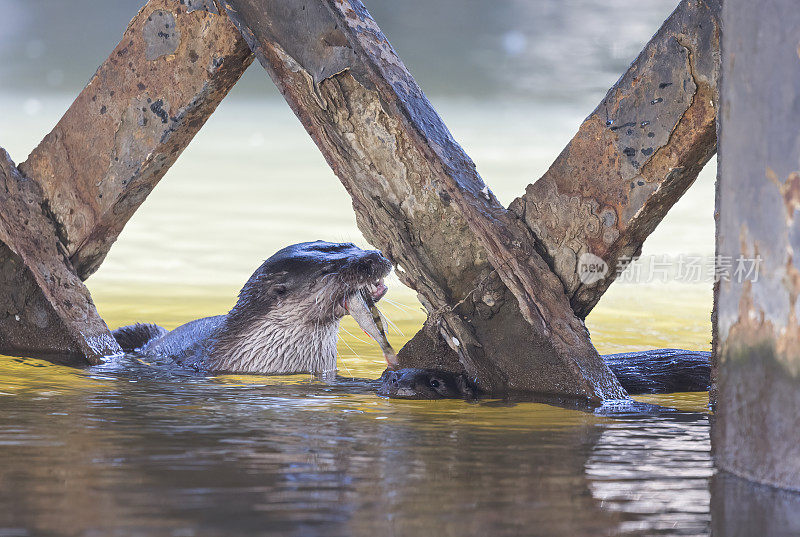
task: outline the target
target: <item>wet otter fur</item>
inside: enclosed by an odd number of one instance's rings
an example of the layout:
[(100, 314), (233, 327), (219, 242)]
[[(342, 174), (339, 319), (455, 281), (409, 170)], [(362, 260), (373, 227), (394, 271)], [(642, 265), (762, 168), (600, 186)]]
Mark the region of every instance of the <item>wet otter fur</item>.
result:
[(336, 369), (336, 345), (340, 320), (346, 314), (347, 299), (358, 293), (365, 293), (376, 302), (387, 292), (383, 279), (391, 270), (391, 263), (377, 251), (365, 251), (350, 243), (335, 243), (316, 241), (297, 244), (282, 249), (265, 261), (253, 274), (240, 291), (236, 305), (225, 315), (197, 319), (170, 331), (153, 324), (138, 324), (115, 329), (112, 333), (124, 351), (146, 356), (167, 358), (181, 365), (212, 372), (270, 374), (310, 373), (315, 374), (333, 373)]
[(418, 399), (429, 399), (452, 398), (474, 399), (480, 394), (479, 389), (462, 373), (455, 373), (432, 369), (405, 368), (395, 371), (388, 369), (381, 376), (377, 390), (378, 395), (395, 398)]
[[(391, 271), (391, 263), (377, 251), (365, 251), (350, 243), (334, 243), (316, 241), (292, 245), (277, 252), (260, 266), (242, 288), (237, 303), (228, 314), (197, 319), (170, 331), (156, 325), (140, 323), (115, 329), (113, 334), (123, 350), (147, 357), (161, 357), (194, 369), (212, 372), (271, 374), (310, 373), (317, 374), (336, 373), (336, 344), (340, 319), (347, 313), (348, 300), (360, 292), (375, 302), (381, 299), (387, 289), (382, 279)], [(710, 382), (710, 353), (668, 349), (616, 354), (602, 357), (629, 394), (708, 390)], [(432, 369), (404, 368), (396, 371), (387, 370), (378, 381), (378, 394), (389, 397), (424, 399), (455, 398), (473, 399), (481, 393), (464, 372)], [(461, 367), (455, 358), (454, 366)]]

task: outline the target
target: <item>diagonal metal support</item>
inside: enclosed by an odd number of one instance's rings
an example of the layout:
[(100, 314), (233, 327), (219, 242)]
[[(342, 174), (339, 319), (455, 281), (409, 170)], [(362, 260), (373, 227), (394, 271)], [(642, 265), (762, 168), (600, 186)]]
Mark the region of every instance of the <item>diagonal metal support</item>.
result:
[(84, 280), (97, 269), (126, 223), (185, 148), (253, 60), (247, 45), (227, 18), (211, 0), (150, 0), (130, 23), (120, 42), (52, 131), (20, 166), (21, 172), (41, 185), (48, 209), (77, 274)]
[[(542, 178), (527, 187), (525, 194), (515, 200), (509, 207), (536, 236), (536, 248), (562, 283), (575, 313), (584, 319), (614, 280), (622, 261), (638, 255), (645, 240), (675, 203), (691, 185), (704, 165), (716, 151), (717, 86), (719, 77), (720, 3), (716, 0), (683, 0), (600, 104), (584, 122), (575, 136)], [(422, 330), (398, 353), (402, 365), (459, 369), (455, 355), (428, 331)], [(584, 283), (579, 276), (581, 262), (599, 262), (609, 270), (604, 278)], [(474, 267), (464, 266), (465, 275), (477, 272)], [(471, 285), (480, 286), (480, 277), (472, 277)], [(479, 312), (483, 305), (475, 301)]]
[(4, 150), (0, 148), (0, 284), (3, 288), (0, 310), (0, 351), (5, 352), (44, 355), (63, 354), (80, 357), (91, 363), (98, 363), (103, 355), (122, 352), (96, 310), (88, 291), (73, 270), (56, 235), (56, 230), (43, 209), (45, 204), (41, 189), (35, 182), (23, 177)]
[(120, 352), (81, 281), (98, 268), (120, 231), (253, 60), (250, 50), (233, 25), (212, 0), (150, 0), (131, 22), (117, 47), (100, 67), (61, 120), (17, 170), (3, 152), (0, 167), (5, 188), (0, 198), (3, 210), (0, 219), (0, 261), (4, 280), (0, 284), (4, 304), (0, 312), (0, 352), (68, 355), (79, 361), (98, 362), (103, 355)]
[[(716, 122), (718, 93), (720, 24), (720, 0), (684, 0), (664, 23), (630, 67), (581, 126), (578, 132), (543, 177), (528, 187), (525, 194), (514, 201), (510, 207), (536, 235), (538, 248), (562, 282), (575, 312), (584, 319), (617, 276), (620, 263), (639, 255), (644, 242), (675, 203), (695, 181), (699, 172), (716, 151)], [(586, 283), (579, 278), (579, 264), (590, 255), (600, 257), (610, 267), (605, 278)]]
[[(358, 223), (367, 238), (401, 267), (400, 278), (419, 292), (429, 311), (436, 315), (436, 325), (471, 375), (489, 392), (523, 390), (585, 397), (596, 400), (625, 397), (624, 392), (592, 346), (585, 325), (573, 314), (561, 283), (534, 249), (534, 236), (513, 214), (502, 207), (478, 175), (471, 160), (456, 143), (363, 5), (356, 0), (277, 1), (227, 0), (224, 7), (353, 198)], [(459, 299), (476, 295), (474, 281), (493, 281), (496, 309), (488, 305), (485, 317), (478, 317), (472, 304)]]

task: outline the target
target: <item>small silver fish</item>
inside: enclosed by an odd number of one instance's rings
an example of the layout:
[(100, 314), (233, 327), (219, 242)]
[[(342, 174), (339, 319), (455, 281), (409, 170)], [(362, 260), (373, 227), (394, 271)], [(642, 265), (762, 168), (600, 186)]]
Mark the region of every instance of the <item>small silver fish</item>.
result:
[(387, 327), (383, 318), (374, 302), (363, 295), (363, 293), (359, 292), (348, 300), (346, 306), (347, 311), (356, 321), (361, 328), (373, 339), (378, 343), (390, 368), (396, 368), (399, 364), (396, 354), (389, 342), (386, 335)]

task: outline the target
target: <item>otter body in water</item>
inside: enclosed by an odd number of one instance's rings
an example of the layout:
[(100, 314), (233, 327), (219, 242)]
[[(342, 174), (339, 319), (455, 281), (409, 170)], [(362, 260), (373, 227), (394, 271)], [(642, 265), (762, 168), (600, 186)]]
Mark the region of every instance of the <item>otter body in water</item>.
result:
[[(628, 394), (651, 394), (708, 390), (710, 386), (710, 352), (672, 349), (658, 349), (654, 350), (607, 355), (602, 357)], [(405, 368), (398, 370), (386, 370), (380, 378), (377, 393), (384, 396), (396, 398), (423, 399), (456, 398), (472, 399), (480, 395), (480, 389), (463, 374), (431, 369)]]
[[(280, 250), (261, 265), (242, 288), (237, 303), (228, 314), (197, 319), (170, 331), (153, 324), (137, 324), (116, 329), (113, 333), (123, 350), (149, 357), (164, 357), (180, 365), (211, 372), (270, 374), (313, 373), (334, 373), (336, 369), (336, 345), (340, 319), (349, 312), (369, 335), (378, 341), (390, 366), (395, 366), (394, 353), (386, 340), (374, 304), (388, 291), (382, 279), (391, 271), (391, 263), (377, 251), (365, 251), (351, 244), (317, 241), (293, 245)], [(710, 383), (709, 353), (666, 349), (604, 356), (604, 361), (630, 394), (707, 390)], [(424, 399), (477, 397), (480, 392), (464, 373), (407, 368), (395, 371), (387, 370), (379, 380), (378, 394), (386, 396)]]
[(352, 244), (317, 241), (292, 245), (281, 250), (265, 261), (254, 273), (241, 290), (236, 304), (228, 314), (198, 319), (170, 331), (151, 324), (137, 324), (116, 329), (113, 333), (123, 350), (147, 356), (166, 357), (179, 364), (202, 370), (217, 372), (271, 374), (308, 373), (331, 373), (336, 371), (336, 345), (340, 320), (348, 311), (348, 303), (356, 299), (373, 303), (381, 299), (387, 290), (383, 279), (391, 270), (391, 263), (377, 251), (365, 251)]

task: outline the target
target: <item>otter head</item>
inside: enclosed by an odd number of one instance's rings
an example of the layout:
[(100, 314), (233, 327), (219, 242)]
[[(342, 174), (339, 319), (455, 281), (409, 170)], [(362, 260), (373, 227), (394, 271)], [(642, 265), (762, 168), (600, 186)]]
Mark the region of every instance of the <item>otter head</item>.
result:
[(378, 302), (388, 290), (382, 279), (391, 271), (391, 264), (380, 252), (363, 250), (350, 243), (335, 243), (316, 241), (291, 245), (276, 252), (257, 269), (240, 291), (238, 300), (214, 338), (210, 367), (220, 370), (272, 374), (303, 372), (319, 373), (336, 369), (336, 343), (339, 321), (347, 312), (346, 307), (348, 299), (360, 293)]
[(241, 290), (235, 310), (244, 308), (252, 313), (285, 310), (286, 314), (302, 323), (313, 325), (325, 324), (339, 320), (347, 313), (345, 306), (348, 298), (362, 291), (375, 302), (388, 291), (383, 279), (391, 271), (391, 263), (377, 250), (363, 250), (350, 243), (333, 243), (322, 241), (315, 241), (291, 245), (275, 253), (260, 266)]
[(377, 391), (378, 395), (392, 398), (423, 399), (459, 398), (470, 399), (477, 397), (478, 391), (474, 384), (470, 382), (465, 374), (429, 369), (406, 368), (394, 371), (387, 369), (380, 378)]

